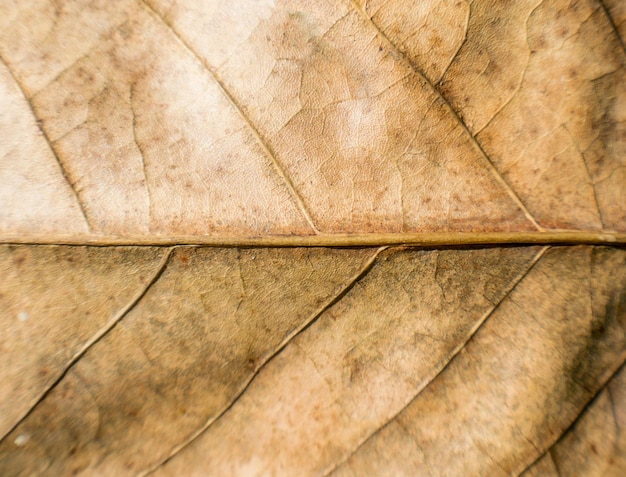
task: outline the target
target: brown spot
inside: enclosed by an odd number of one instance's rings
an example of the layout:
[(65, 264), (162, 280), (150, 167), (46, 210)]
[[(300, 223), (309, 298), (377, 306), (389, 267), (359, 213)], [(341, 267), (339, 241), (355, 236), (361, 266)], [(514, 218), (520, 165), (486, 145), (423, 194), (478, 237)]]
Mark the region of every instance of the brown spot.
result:
[(434, 35), (430, 37), (430, 42), (432, 47), (437, 47), (441, 45), (442, 43), (442, 38), (438, 35)]

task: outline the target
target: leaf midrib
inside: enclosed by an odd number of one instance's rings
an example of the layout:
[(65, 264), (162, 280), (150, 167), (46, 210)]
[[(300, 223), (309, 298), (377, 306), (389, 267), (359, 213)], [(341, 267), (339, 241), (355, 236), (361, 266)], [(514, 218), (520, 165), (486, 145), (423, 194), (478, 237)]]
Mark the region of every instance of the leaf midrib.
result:
[(405, 246), (428, 247), (501, 245), (626, 245), (626, 233), (616, 232), (604, 232), (589, 230), (552, 230), (543, 232), (460, 232), (372, 233), (338, 234), (244, 236), (232, 235), (129, 235), (125, 236), (105, 235), (67, 235), (57, 234), (11, 235), (0, 236), (0, 244), (47, 245), (123, 246), (169, 247), (176, 245), (223, 247), (353, 247)]

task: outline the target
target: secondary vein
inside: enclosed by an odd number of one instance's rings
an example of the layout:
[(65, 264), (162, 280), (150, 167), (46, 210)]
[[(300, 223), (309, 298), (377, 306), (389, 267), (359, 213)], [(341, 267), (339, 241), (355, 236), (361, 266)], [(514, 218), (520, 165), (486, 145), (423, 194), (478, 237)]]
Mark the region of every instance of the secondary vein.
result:
[(63, 177), (69, 186), (77, 202), (80, 211), (84, 219), (88, 229), (90, 232), (92, 229), (91, 224), (78, 191), (68, 175), (65, 167), (48, 135), (42, 125), (37, 115), (33, 104), (24, 87), (13, 72), (4, 58), (0, 55), (0, 60), (4, 63), (7, 70), (15, 83), (21, 92), (28, 106), (38, 128), (43, 138), (47, 144), (58, 166)]
[(525, 271), (519, 275), (506, 291), (497, 303), (478, 320), (470, 331), (466, 339), (457, 346), (449, 355), (448, 359), (441, 363), (438, 369), (434, 369), (434, 374), (428, 379), (417, 389), (415, 394), (406, 402), (404, 406), (389, 419), (362, 439), (351, 452), (327, 468), (321, 475), (328, 476), (353, 456), (371, 439), (389, 425), (396, 420), (397, 416), (399, 415), (418, 398), (427, 387), (441, 376), (450, 366), (482, 327), (485, 323), (501, 305), (511, 293), (523, 280), (530, 272), (541, 258), (549, 247), (544, 247), (534, 257)]
[(121, 309), (101, 328), (88, 340), (82, 346), (70, 359), (65, 365), (62, 371), (53, 382), (46, 387), (46, 388), (34, 402), (26, 413), (13, 425), (5, 435), (0, 438), (0, 443), (25, 421), (59, 384), (65, 378), (68, 373), (90, 349), (110, 333), (111, 330), (136, 306), (158, 280), (165, 270), (169, 260), (175, 247), (171, 247), (164, 252), (153, 276), (143, 288), (139, 290), (126, 306)]
[(324, 313), (338, 302), (361, 280), (367, 275), (374, 265), (379, 254), (388, 247), (381, 247), (371, 256), (363, 266), (344, 286), (340, 291), (319, 309), (305, 322), (298, 328), (292, 331), (263, 362), (262, 361), (243, 384), (231, 401), (213, 416), (210, 417), (205, 423), (171, 451), (168, 457), (140, 473), (138, 475), (143, 477), (153, 472), (167, 463), (207, 431), (210, 427), (230, 410), (239, 400), (249, 387), (258, 374), (298, 336), (313, 325)]
[(586, 413), (595, 402), (602, 392), (606, 390), (608, 393), (608, 386), (614, 376), (615, 376), (624, 369), (626, 357), (626, 352), (621, 354), (621, 356), (617, 365), (609, 374), (605, 381), (595, 393), (591, 396), (589, 400), (575, 417), (569, 426), (542, 452), (519, 472), (515, 475), (521, 476), (532, 467), (546, 455), (552, 456), (552, 452), (557, 444), (562, 441), (569, 431), (576, 427), (576, 426), (586, 414)]
[(354, 9), (363, 19), (375, 29), (379, 36), (393, 51), (396, 58), (401, 58), (411, 70), (415, 72), (428, 88), (432, 90), (436, 95), (442, 99), (446, 107), (464, 131), (469, 137), (472, 143), (477, 149), (495, 178), (500, 183), (507, 193), (525, 215), (527, 219), (536, 229), (540, 231), (544, 230), (536, 221), (521, 199), (500, 173), (484, 150), (482, 146), (471, 132), (466, 124), (447, 99), (426, 76), (417, 65), (400, 50), (365, 11), (359, 6), (355, 0), (348, 0)]
[(273, 166), (276, 172), (283, 181), (291, 196), (306, 221), (313, 231), (318, 235), (319, 232), (305, 203), (277, 158), (274, 152), (238, 102), (214, 69), (199, 55), (166, 19), (160, 15), (144, 0), (139, 1), (147, 10), (167, 27), (183, 46), (203, 67), (210, 75), (215, 82), (222, 93), (244, 121)]

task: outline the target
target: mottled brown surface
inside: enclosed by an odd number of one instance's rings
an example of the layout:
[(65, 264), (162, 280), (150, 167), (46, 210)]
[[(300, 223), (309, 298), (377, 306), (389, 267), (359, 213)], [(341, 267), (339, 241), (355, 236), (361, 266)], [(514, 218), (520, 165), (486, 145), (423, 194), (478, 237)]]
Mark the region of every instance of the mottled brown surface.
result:
[(592, 477), (621, 477), (626, 469), (626, 436), (623, 431), (626, 427), (626, 373), (623, 365), (563, 436), (521, 475), (525, 477), (557, 477), (565, 475)]
[(397, 416), (353, 453), (347, 461), (337, 468), (337, 475), (361, 475), (365, 472), (380, 474), (391, 471), (397, 475), (433, 475), (442, 467), (444, 475), (517, 475), (555, 441), (624, 361), (626, 346), (626, 252), (613, 250), (581, 248), (557, 249), (547, 252), (493, 314), (468, 345), (435, 381)]
[[(30, 471), (64, 475), (91, 465), (90, 472), (114, 473), (141, 469), (160, 460), (206, 421), (216, 418), (270, 356), (312, 319), (362, 271), (376, 250), (337, 251), (325, 249), (248, 249), (178, 248), (170, 257), (159, 279), (106, 337), (94, 345), (25, 421), (2, 442), (0, 468), (10, 473), (26, 466)], [(67, 327), (76, 326), (83, 317), (79, 310), (59, 307), (46, 317), (23, 322), (6, 314), (4, 327), (9, 336), (21, 332), (20, 341), (32, 342), (46, 328), (60, 328), (56, 321), (65, 319)], [(51, 359), (62, 345), (54, 335), (49, 334), (39, 338), (37, 352), (48, 360), (49, 373), (57, 375), (64, 365)], [(47, 248), (40, 250), (41, 258), (30, 267), (45, 267), (61, 250), (66, 255), (79, 255), (82, 249), (73, 247)], [(40, 370), (44, 365), (36, 362), (30, 366), (20, 355), (29, 350), (9, 350), (4, 356), (28, 369)], [(82, 263), (84, 280), (98, 271), (99, 262)], [(20, 436), (28, 436), (28, 444), (15, 453), (15, 441)], [(40, 291), (42, 298), (58, 299), (59, 290)], [(14, 412), (12, 423), (25, 416), (23, 408), (21, 413)], [(10, 401), (16, 399), (7, 390), (0, 391)], [(13, 286), (14, 294), (19, 297), (23, 289)], [(118, 274), (124, 272), (126, 264), (114, 269)], [(114, 285), (110, 283), (108, 293), (116, 293)], [(39, 389), (49, 383), (35, 382)], [(101, 299), (97, 289), (92, 294)]]
[[(506, 2), (490, 1), (470, 1), (420, 2), (420, 8), (410, 8), (401, 0), (382, 2), (361, 0), (373, 22), (432, 82), (456, 112), (504, 179), (517, 194), (540, 225), (549, 228), (588, 228), (623, 229), (626, 225), (626, 140), (626, 60), (623, 44), (613, 30), (613, 21), (623, 23), (626, 12), (623, 1), (612, 2), (615, 18), (611, 18), (598, 0), (571, 2), (543, 0)], [(453, 18), (452, 25), (465, 25), (462, 42), (456, 33), (448, 35), (448, 18)], [(436, 56), (429, 47), (433, 43), (445, 51)], [(435, 57), (444, 64), (432, 64)]]
[(146, 248), (87, 248), (5, 246), (0, 248), (0, 399), (0, 435), (4, 435), (13, 425), (35, 402), (39, 396), (59, 376), (60, 371), (76, 352), (132, 299), (138, 290), (142, 290), (156, 272), (159, 256), (165, 251)]
[[(52, 389), (30, 413), (16, 414), (12, 421), (24, 420), (0, 443), (0, 465), (7, 475), (36, 472), (54, 475), (139, 473), (175, 456), (157, 472), (169, 475), (279, 475), (300, 473), (381, 474), (392, 468), (401, 474), (494, 475), (518, 473), (549, 449), (624, 361), (626, 252), (603, 247), (504, 248), (450, 251), (421, 251), (406, 249), (335, 251), (324, 249), (220, 249), (180, 247), (171, 253), (158, 279), (110, 332), (91, 347), (56, 386), (35, 381), (30, 392)], [(83, 247), (39, 247), (39, 255), (29, 258), (30, 268), (52, 268), (51, 260), (85, 257)], [(6, 315), (4, 329), (33, 337), (58, 316), (66, 316), (68, 307), (58, 306), (40, 324)], [(41, 355), (58, 351), (58, 338), (47, 333), (36, 348)], [(100, 256), (80, 261), (85, 273), (98, 273)], [(20, 258), (29, 248), (5, 249), (7, 256)], [(2, 295), (19, 297), (23, 289), (8, 286)], [(47, 364), (55, 374), (64, 369), (63, 362)], [(155, 264), (159, 261), (152, 248), (144, 250)], [(113, 277), (127, 264), (111, 265)], [(39, 361), (25, 368), (37, 370), (43, 366)], [(39, 295), (57, 297), (54, 288)], [(607, 426), (602, 415), (591, 422)], [(18, 350), (7, 355), (19, 361)], [(83, 318), (77, 312), (70, 323)]]
[(617, 32), (623, 23), (622, 6), (583, 0), (570, 7), (563, 1), (468, 2), (336, 1), (213, 1), (194, 4), (161, 0), (4, 2), (0, 2), (0, 96), (4, 106), (0, 134), (9, 138), (0, 145), (0, 183), (3, 201), (0, 229), (4, 234), (83, 233), (94, 235), (250, 235), (519, 230), (560, 229), (626, 230), (625, 52)]
[[(626, 249), (580, 243), (626, 242), (626, 197), (626, 10), (620, 0), (405, 1), (401, 0), (203, 0), (0, 0), (0, 287), (0, 476), (259, 475), (626, 476), (626, 377)], [(386, 247), (410, 236), (431, 248)], [(549, 237), (539, 247), (526, 231)], [(496, 245), (478, 246), (491, 231)]]

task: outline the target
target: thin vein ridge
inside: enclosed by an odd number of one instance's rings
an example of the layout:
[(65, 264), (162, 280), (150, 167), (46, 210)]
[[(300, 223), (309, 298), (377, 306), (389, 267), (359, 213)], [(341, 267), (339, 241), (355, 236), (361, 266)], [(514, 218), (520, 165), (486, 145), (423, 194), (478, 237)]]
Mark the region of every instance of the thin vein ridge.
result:
[(422, 394), (422, 392), (444, 373), (473, 339), (478, 332), (511, 293), (523, 280), (530, 272), (548, 249), (550, 247), (543, 247), (535, 256), (525, 271), (519, 275), (509, 288), (495, 305), (480, 318), (470, 331), (465, 341), (461, 342), (450, 354), (447, 361), (443, 362), (433, 375), (428, 379), (417, 389), (415, 394), (389, 419), (359, 442), (354, 449), (345, 456), (325, 470), (321, 473), (325, 477), (331, 474), (359, 451), (364, 445), (385, 428), (389, 425)]
[(311, 316), (309, 320), (296, 329), (280, 343), (276, 349), (256, 368), (231, 401), (221, 410), (215, 415), (210, 418), (207, 422), (188, 437), (185, 441), (181, 443), (173, 449), (168, 457), (140, 473), (137, 475), (143, 477), (152, 473), (167, 463), (196, 440), (231, 409), (239, 400), (249, 387), (258, 374), (278, 355), (298, 336), (300, 335), (313, 325), (324, 313), (338, 302), (360, 281), (368, 274), (375, 264), (378, 257), (387, 247), (381, 247), (374, 253), (364, 265), (344, 286), (338, 293)]
[(597, 399), (602, 392), (607, 388), (614, 376), (623, 370), (626, 364), (626, 352), (621, 354), (621, 356), (617, 366), (609, 372), (604, 382), (594, 394), (590, 398), (588, 402), (584, 405), (568, 427), (542, 452), (533, 460), (520, 471), (516, 475), (519, 477), (532, 467), (546, 455), (550, 455), (553, 449), (565, 436), (570, 431), (577, 425)]
[(30, 408), (8, 431), (5, 435), (0, 438), (0, 444), (17, 428), (32, 415), (34, 411), (49, 395), (67, 375), (70, 371), (90, 349), (111, 332), (115, 327), (142, 299), (161, 276), (165, 270), (175, 247), (170, 247), (163, 255), (154, 275), (146, 285), (134, 296), (132, 300), (115, 315), (78, 350), (66, 364), (63, 370), (58, 376), (41, 394), (35, 401)]
[(214, 70), (184, 39), (177, 31), (174, 27), (170, 24), (144, 0), (140, 0), (140, 3), (154, 16), (167, 27), (183, 46), (209, 73), (222, 93), (237, 111), (247, 125), (266, 155), (285, 184), (289, 192), (307, 223), (316, 234), (320, 233), (315, 224), (302, 198), (296, 189), (272, 150), (248, 116), (221, 79)]
[(70, 179), (64, 166), (53, 144), (42, 125), (36, 113), (30, 97), (28, 96), (24, 87), (13, 72), (4, 58), (0, 55), (0, 60), (4, 63), (7, 70), (20, 90), (35, 120), (35, 122), (42, 136), (46, 142), (56, 161), (62, 175), (69, 186), (77, 202), (80, 211), (84, 219), (88, 229), (90, 232), (92, 229), (91, 224), (78, 191)]
[(603, 10), (614, 32), (621, 47), (623, 52), (626, 54), (626, 45), (623, 38), (622, 38), (613, 18), (608, 8), (603, 0), (597, 0)]
[(389, 38), (365, 11), (357, 4), (355, 0), (349, 0), (350, 3), (360, 16), (376, 30), (378, 34), (394, 51), (397, 58), (402, 58), (407, 65), (414, 71), (435, 94), (442, 99), (447, 108), (469, 137), (471, 141), (485, 161), (494, 176), (501, 184), (512, 199), (536, 229), (540, 231), (545, 230), (537, 222), (526, 206), (514, 190), (505, 180), (499, 172), (477, 139), (471, 132), (463, 120), (454, 109), (448, 100), (425, 75), (416, 64), (413, 63)]

